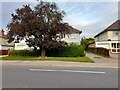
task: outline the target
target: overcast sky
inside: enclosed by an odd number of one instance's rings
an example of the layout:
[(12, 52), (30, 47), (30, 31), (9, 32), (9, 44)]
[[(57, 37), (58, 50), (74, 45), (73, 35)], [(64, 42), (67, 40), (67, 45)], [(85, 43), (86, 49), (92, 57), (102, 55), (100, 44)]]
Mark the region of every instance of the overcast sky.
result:
[[(118, 3), (116, 2), (56, 2), (60, 9), (65, 11), (66, 13), (65, 18), (64, 16), (64, 21), (69, 23), (72, 26), (77, 29), (82, 31), (81, 37), (82, 36), (89, 37), (93, 37), (98, 33), (106, 28), (111, 24), (117, 20), (118, 18)], [(5, 30), (7, 24), (10, 22), (11, 18), (11, 12), (12, 14), (15, 10), (16, 9), (21, 7), (22, 5), (29, 4), (33, 7), (36, 5), (36, 2), (2, 2), (2, 11), (0, 11), (0, 15), (2, 15), (2, 26), (0, 23), (0, 28), (3, 28)], [(1, 7), (1, 2), (0, 5)]]

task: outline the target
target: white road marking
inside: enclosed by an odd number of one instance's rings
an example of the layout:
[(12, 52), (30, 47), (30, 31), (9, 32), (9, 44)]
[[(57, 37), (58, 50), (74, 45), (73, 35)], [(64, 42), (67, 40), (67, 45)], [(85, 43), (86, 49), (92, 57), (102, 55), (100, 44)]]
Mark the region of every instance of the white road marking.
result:
[(22, 61), (25, 62), (32, 62), (30, 61)]
[(35, 71), (48, 72), (68, 72), (81, 73), (87, 73), (100, 74), (105, 74), (106, 72), (93, 71), (84, 71), (72, 70), (57, 70), (45, 69), (30, 69), (30, 71)]

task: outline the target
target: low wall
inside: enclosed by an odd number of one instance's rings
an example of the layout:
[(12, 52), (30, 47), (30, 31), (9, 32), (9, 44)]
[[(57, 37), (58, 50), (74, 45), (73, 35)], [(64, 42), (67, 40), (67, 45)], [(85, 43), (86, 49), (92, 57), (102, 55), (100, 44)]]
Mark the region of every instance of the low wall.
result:
[(6, 50), (0, 50), (0, 55), (8, 55), (8, 52), (10, 51)]
[(112, 58), (119, 59), (120, 57), (120, 53), (111, 53), (110, 51), (110, 57)]

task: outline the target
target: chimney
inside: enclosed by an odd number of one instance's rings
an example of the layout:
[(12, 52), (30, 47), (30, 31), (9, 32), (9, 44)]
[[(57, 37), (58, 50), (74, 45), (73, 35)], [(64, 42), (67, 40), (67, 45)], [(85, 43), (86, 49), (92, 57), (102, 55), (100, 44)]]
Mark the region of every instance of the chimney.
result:
[(0, 37), (4, 38), (4, 33), (3, 29), (0, 29)]

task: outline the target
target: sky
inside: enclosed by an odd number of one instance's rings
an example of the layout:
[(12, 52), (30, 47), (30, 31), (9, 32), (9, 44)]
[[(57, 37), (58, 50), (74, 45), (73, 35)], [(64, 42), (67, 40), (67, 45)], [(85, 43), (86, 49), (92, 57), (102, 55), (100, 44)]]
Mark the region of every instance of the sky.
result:
[[(66, 13), (66, 14), (63, 19), (63, 21), (68, 23), (73, 27), (81, 31), (82, 31), (81, 37), (85, 36), (86, 37), (93, 37), (100, 32), (106, 28), (110, 25), (117, 20), (118, 20), (118, 3), (116, 2), (56, 2), (58, 6), (60, 9), (65, 11)], [(2, 24), (0, 24), (0, 28), (2, 28), (6, 31), (7, 30), (6, 28), (7, 24), (11, 21), (11, 14), (16, 11), (14, 10), (23, 6), (21, 5), (30, 4), (32, 8), (33, 7), (38, 3), (36, 2), (2, 2), (1, 4), (0, 2), (0, 7), (3, 9), (0, 11), (0, 15), (2, 15)]]

